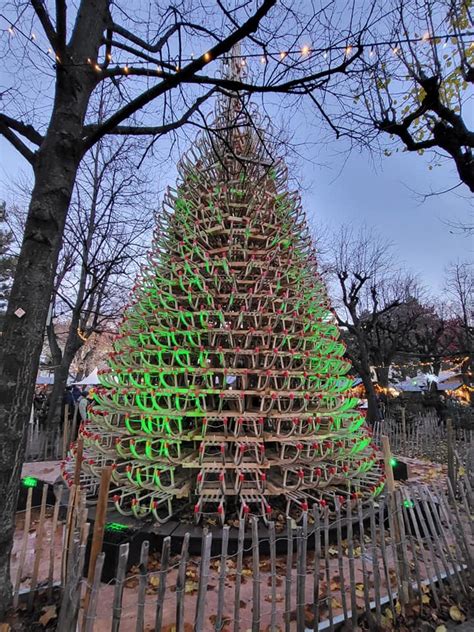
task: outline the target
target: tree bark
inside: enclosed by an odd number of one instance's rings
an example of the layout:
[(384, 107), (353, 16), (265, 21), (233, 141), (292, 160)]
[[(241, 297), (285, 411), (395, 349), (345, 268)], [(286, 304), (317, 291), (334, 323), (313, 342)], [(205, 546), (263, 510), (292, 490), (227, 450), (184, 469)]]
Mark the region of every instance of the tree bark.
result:
[(0, 355), (0, 435), (2, 439), (0, 446), (0, 497), (2, 501), (2, 511), (0, 515), (0, 616), (9, 607), (11, 599), (10, 558), (18, 493), (25, 446), (26, 430), (29, 419), (39, 362), (43, 344), (45, 327), (53, 285), (56, 263), (61, 244), (61, 237), (79, 160), (73, 148), (57, 137), (38, 155), (35, 184), (25, 227), (25, 235), (18, 261), (16, 273), (5, 318)]
[(62, 407), (63, 395), (66, 387), (69, 374), (69, 370), (72, 362), (77, 352), (82, 345), (82, 342), (76, 332), (70, 332), (62, 356), (60, 363), (56, 367), (54, 373), (54, 385), (50, 397), (47, 421), (47, 426), (51, 427), (60, 423), (62, 418)]
[(369, 372), (362, 371), (360, 372), (361, 378), (365, 388), (368, 405), (367, 416), (367, 421), (372, 424), (377, 421), (381, 420), (381, 415), (376, 393), (374, 388), (369, 369)]
[(387, 388), (389, 384), (389, 367), (387, 366), (381, 366), (376, 369), (377, 377), (378, 384), (382, 387)]

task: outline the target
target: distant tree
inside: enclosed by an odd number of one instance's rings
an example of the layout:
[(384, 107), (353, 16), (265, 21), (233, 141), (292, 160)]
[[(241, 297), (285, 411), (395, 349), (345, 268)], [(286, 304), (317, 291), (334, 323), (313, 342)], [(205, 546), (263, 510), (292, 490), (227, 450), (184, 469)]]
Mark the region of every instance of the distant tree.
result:
[[(326, 272), (339, 324), (345, 333), (348, 347), (347, 352), (355, 370), (361, 378), (366, 392), (368, 403), (368, 420), (372, 422), (380, 419), (380, 412), (372, 378), (371, 367), (373, 363), (373, 342), (377, 334), (377, 329), (382, 319), (386, 318), (402, 305), (409, 304), (413, 298), (413, 280), (409, 275), (405, 275), (396, 269), (390, 244), (365, 228), (356, 231), (353, 227), (343, 226), (334, 236), (325, 266)], [(382, 355), (382, 364), (388, 363), (388, 355)]]
[(3, 228), (6, 224), (6, 203), (1, 201), (0, 206), (0, 296), (0, 327), (1, 327), (8, 299), (16, 265), (17, 256), (14, 250), (14, 237), (9, 227)]
[(61, 404), (71, 365), (77, 353), (92, 335), (109, 330), (117, 322), (128, 299), (128, 293), (146, 253), (154, 220), (154, 213), (147, 178), (135, 169), (133, 161), (137, 151), (136, 142), (126, 138), (115, 139), (107, 138), (99, 142), (81, 163), (68, 216), (51, 305), (51, 317), (46, 328), (54, 371), (54, 384), (50, 397), (48, 423), (58, 422), (61, 417)]
[(396, 358), (405, 357), (404, 352), (413, 354), (414, 350), (409, 343), (420, 322), (425, 316), (426, 308), (418, 299), (419, 289), (415, 280), (408, 275), (394, 280), (395, 286), (392, 290), (393, 296), (399, 296), (402, 303), (379, 315), (367, 333), (370, 359), (372, 364), (375, 368), (378, 384), (383, 387), (388, 387), (390, 367)]
[(462, 369), (466, 379), (466, 384), (471, 382), (468, 378), (468, 374), (473, 372), (474, 328), (474, 266), (471, 262), (465, 261), (461, 262), (451, 263), (446, 270), (445, 289), (447, 295), (450, 299), (450, 307), (453, 317), (459, 322), (459, 346), (465, 356)]

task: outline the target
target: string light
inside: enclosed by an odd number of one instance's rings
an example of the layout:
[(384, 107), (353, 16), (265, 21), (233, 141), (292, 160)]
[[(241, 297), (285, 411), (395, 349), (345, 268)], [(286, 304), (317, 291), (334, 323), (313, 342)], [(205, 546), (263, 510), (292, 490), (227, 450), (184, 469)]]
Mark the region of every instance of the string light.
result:
[[(442, 46), (446, 48), (449, 42), (449, 37), (456, 40), (474, 35), (470, 30), (460, 34), (450, 33), (433, 34), (428, 31), (421, 36), (403, 38), (397, 42), (390, 41), (390, 40), (371, 42), (366, 43), (364, 47), (370, 47), (369, 57), (375, 55), (374, 48), (384, 46), (388, 46), (394, 51), (400, 52), (400, 44), (407, 43), (413, 43), (428, 42), (432, 40), (438, 43), (442, 40), (445, 40)], [(271, 58), (278, 57), (282, 60), (289, 55), (297, 53), (303, 56), (308, 56), (309, 53), (316, 54), (321, 53), (324, 59), (327, 59), (328, 51), (343, 51), (345, 56), (349, 56), (353, 51), (353, 45), (332, 46), (324, 49), (311, 48), (309, 45), (305, 45), (299, 49), (268, 53)], [(33, 33), (28, 34), (23, 32), (17, 27), (15, 27), (10, 22), (7, 28), (10, 35), (20, 34), (35, 45), (40, 50), (41, 50), (36, 42), (37, 36)], [(246, 58), (258, 57), (263, 65), (269, 62), (266, 54), (263, 58), (261, 53), (247, 53)], [(195, 54), (191, 53), (190, 58), (183, 58), (183, 62), (189, 62), (195, 60)], [(240, 55), (228, 55), (227, 59), (237, 59), (241, 57)], [(68, 60), (68, 65), (81, 66), (80, 62), (72, 62)], [(44, 54), (50, 54), (54, 51), (50, 48), (46, 52), (42, 50)], [(474, 48), (474, 41), (468, 44), (470, 49)], [(109, 61), (113, 58), (109, 52), (106, 59)], [(0, 13), (0, 17), (8, 22), (5, 16)], [(180, 66), (176, 66), (176, 71), (180, 70)], [(92, 63), (88, 59), (87, 63)]]
[(102, 69), (101, 69), (100, 65), (96, 63), (94, 67), (94, 68), (97, 72), (101, 72)]
[(123, 68), (125, 74), (128, 74), (129, 70), (129, 68), (127, 64), (126, 64), (124, 68), (124, 70)]
[[(371, 368), (377, 369), (386, 368), (404, 368), (409, 367), (414, 368), (420, 366), (432, 366), (434, 361), (427, 361), (425, 362), (415, 362), (403, 364), (376, 365)], [(458, 360), (458, 364), (451, 368), (450, 371), (454, 371), (461, 368), (464, 363), (470, 358), (467, 356)], [(441, 358), (440, 361), (446, 363), (450, 361), (449, 357)]]
[(209, 52), (205, 52), (207, 53), (204, 53), (203, 57), (204, 61), (209, 62), (211, 59), (211, 54)]

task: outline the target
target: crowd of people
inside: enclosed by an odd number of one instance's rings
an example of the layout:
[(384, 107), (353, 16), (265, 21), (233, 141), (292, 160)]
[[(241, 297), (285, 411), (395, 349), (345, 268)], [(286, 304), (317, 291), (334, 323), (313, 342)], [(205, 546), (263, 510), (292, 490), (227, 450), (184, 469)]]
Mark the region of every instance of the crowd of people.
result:
[[(72, 420), (76, 406), (78, 410), (77, 414), (80, 422), (87, 420), (87, 409), (92, 400), (92, 396), (90, 388), (81, 388), (78, 385), (66, 386), (63, 396), (61, 408), (62, 412), (60, 421), (63, 425), (65, 421), (66, 410), (70, 420)], [(35, 391), (33, 406), (34, 421), (39, 424), (44, 424), (48, 417), (52, 387), (49, 385), (38, 385)]]

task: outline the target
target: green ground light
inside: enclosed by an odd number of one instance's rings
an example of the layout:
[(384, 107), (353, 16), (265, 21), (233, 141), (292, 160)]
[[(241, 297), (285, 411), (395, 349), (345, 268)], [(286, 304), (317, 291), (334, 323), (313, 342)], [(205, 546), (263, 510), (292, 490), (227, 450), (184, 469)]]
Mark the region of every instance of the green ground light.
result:
[(120, 523), (114, 522), (110, 522), (112, 523), (107, 523), (105, 526), (105, 530), (110, 531), (124, 531), (130, 528), (126, 525)]
[(396, 460), (393, 456), (390, 460), (390, 463), (391, 467), (395, 467), (398, 463), (397, 458)]
[(409, 499), (405, 499), (404, 501), (404, 505), (407, 509), (408, 508), (414, 507), (414, 503), (413, 501)]
[(31, 487), (33, 488), (37, 486), (38, 484), (38, 479), (37, 479), (33, 477), (29, 476), (22, 479), (22, 482), (23, 486), (27, 487)]

